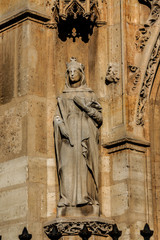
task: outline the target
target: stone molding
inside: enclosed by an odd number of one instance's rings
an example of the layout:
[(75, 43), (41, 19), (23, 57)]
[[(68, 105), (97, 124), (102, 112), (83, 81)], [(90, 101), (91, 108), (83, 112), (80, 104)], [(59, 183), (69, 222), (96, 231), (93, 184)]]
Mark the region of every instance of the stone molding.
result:
[(7, 28), (9, 28), (22, 21), (29, 19), (33, 19), (38, 21), (42, 21), (40, 22), (45, 23), (49, 21), (50, 19), (50, 17), (49, 16), (45, 14), (34, 10), (28, 9), (24, 9), (15, 14), (1, 21), (0, 22), (0, 31), (2, 31), (6, 29)]
[(139, 49), (141, 53), (141, 55), (138, 66), (140, 69), (140, 75), (139, 82), (141, 82), (141, 85), (139, 87), (139, 96), (137, 99), (136, 110), (135, 119), (136, 125), (144, 126), (144, 116), (146, 105), (150, 95), (150, 93), (159, 63), (160, 55), (160, 34), (159, 36), (160, 28), (160, 0), (138, 0), (140, 3), (145, 5), (149, 7), (151, 11), (148, 19), (144, 25), (140, 28), (142, 39), (141, 36), (136, 44), (140, 44)]
[(47, 236), (52, 232), (54, 227), (56, 226), (58, 230), (62, 235), (63, 236), (67, 236), (71, 235), (73, 236), (78, 235), (81, 230), (83, 229), (83, 228), (85, 224), (89, 231), (91, 231), (92, 235), (96, 235), (105, 237), (109, 236), (109, 231), (110, 233), (113, 229), (114, 222), (110, 220), (104, 219), (106, 218), (96, 217), (90, 217), (80, 218), (76, 217), (74, 218), (57, 218), (52, 221), (45, 224), (44, 226), (44, 230)]
[(147, 141), (143, 139), (137, 139), (133, 137), (125, 136), (121, 138), (107, 143), (103, 144), (103, 147), (108, 149), (108, 153), (110, 154), (115, 152), (127, 149), (139, 151), (137, 152), (146, 152), (146, 147), (147, 149), (150, 145), (151, 144)]

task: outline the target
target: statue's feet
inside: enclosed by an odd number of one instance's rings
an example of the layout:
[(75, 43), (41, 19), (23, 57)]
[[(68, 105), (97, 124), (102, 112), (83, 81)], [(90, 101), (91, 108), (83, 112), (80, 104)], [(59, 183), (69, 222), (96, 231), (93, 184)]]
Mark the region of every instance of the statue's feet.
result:
[(67, 199), (63, 198), (62, 197), (59, 201), (58, 205), (56, 206), (60, 207), (64, 207), (69, 206), (71, 205), (69, 201)]

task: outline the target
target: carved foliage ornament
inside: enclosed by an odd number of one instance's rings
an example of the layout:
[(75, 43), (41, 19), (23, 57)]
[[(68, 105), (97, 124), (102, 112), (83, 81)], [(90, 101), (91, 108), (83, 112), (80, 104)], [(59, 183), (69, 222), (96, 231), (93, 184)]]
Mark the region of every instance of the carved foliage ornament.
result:
[(106, 85), (108, 85), (112, 83), (117, 83), (120, 79), (118, 75), (118, 71), (116, 67), (117, 66), (109, 65), (108, 66), (106, 75), (105, 80)]
[(154, 46), (153, 50), (151, 54), (150, 60), (149, 60), (147, 68), (143, 82), (141, 89), (138, 103), (137, 114), (137, 118), (136, 122), (138, 126), (139, 125), (143, 126), (144, 124), (144, 117), (145, 105), (147, 101), (147, 97), (148, 97), (150, 91), (151, 85), (153, 81), (157, 67), (159, 62), (160, 56), (160, 34), (157, 39), (157, 41), (155, 45)]
[(140, 75), (141, 71), (140, 73), (140, 68), (135, 66), (130, 65), (128, 66), (130, 71), (129, 77), (130, 79), (133, 83), (132, 91), (133, 90), (135, 90), (137, 85), (139, 81)]
[(140, 28), (139, 29), (136, 34), (136, 45), (137, 49), (139, 52), (143, 51), (144, 47), (145, 47), (146, 43), (150, 37), (151, 35), (151, 28), (155, 23), (158, 19), (160, 14), (160, 0), (137, 0), (141, 3), (148, 6), (151, 10), (149, 17), (146, 23)]
[(61, 236), (74, 235), (78, 235), (83, 228), (84, 226), (84, 224), (93, 235), (103, 236), (104, 237), (108, 236), (108, 233), (113, 230), (113, 224), (109, 224), (104, 222), (94, 221), (86, 221), (82, 222), (61, 222), (49, 225), (49, 226), (44, 227), (45, 231), (45, 232), (47, 235), (48, 236), (52, 231), (55, 227), (56, 225), (57, 230), (63, 235)]
[(136, 33), (136, 47), (139, 52), (143, 51), (143, 50), (145, 47), (146, 43), (150, 37), (151, 36), (151, 32), (149, 31), (148, 27), (144, 27), (144, 26), (140, 28), (139, 29)]

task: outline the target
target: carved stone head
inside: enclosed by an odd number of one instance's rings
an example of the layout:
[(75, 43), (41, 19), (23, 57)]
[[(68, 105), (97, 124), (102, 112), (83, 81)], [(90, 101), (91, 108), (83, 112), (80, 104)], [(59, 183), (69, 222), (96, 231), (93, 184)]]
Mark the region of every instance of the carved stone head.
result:
[(67, 70), (66, 73), (66, 86), (67, 88), (71, 88), (74, 83), (80, 82), (80, 86), (82, 86), (86, 85), (85, 75), (84, 72), (84, 68), (83, 64), (82, 64), (78, 62), (77, 61), (75, 57), (73, 57), (71, 58), (69, 63), (66, 63)]

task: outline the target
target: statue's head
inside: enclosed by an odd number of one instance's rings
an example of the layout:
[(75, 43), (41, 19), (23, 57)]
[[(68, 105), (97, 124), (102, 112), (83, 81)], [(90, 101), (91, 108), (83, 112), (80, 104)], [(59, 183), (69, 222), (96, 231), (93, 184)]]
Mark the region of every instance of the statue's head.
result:
[(69, 88), (67, 87), (72, 87), (73, 84), (74, 86), (74, 84), (79, 82), (80, 84), (78, 85), (83, 86), (86, 84), (84, 71), (84, 67), (81, 63), (77, 62), (76, 58), (72, 57), (70, 60), (70, 62), (66, 64), (67, 69), (66, 74), (66, 87)]

